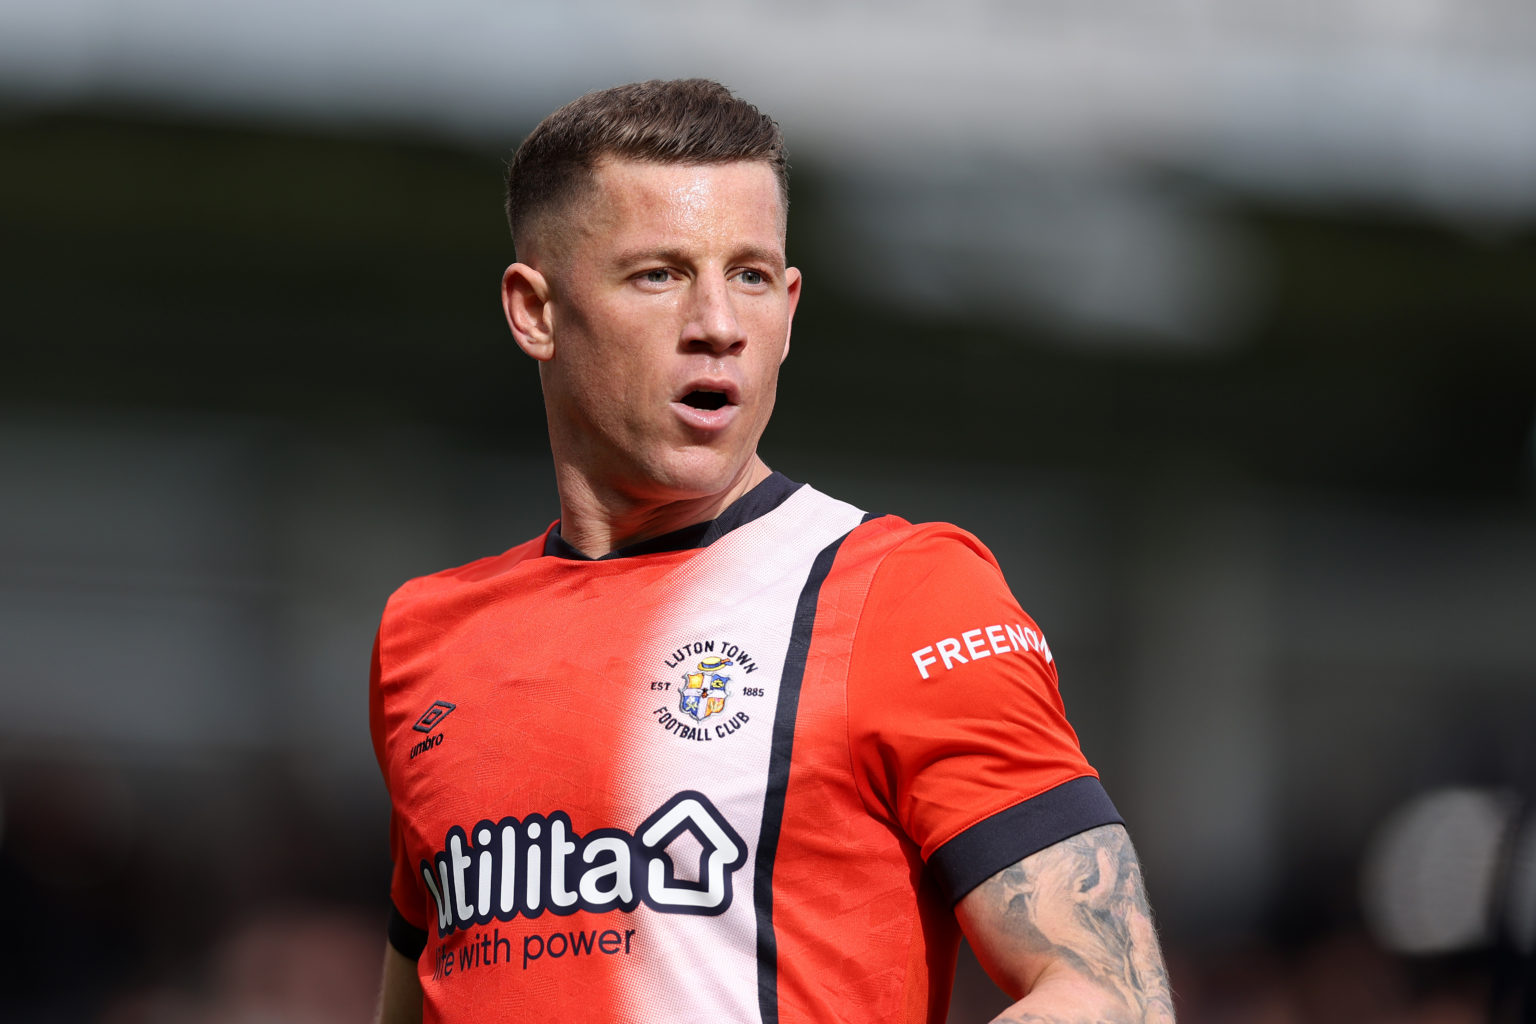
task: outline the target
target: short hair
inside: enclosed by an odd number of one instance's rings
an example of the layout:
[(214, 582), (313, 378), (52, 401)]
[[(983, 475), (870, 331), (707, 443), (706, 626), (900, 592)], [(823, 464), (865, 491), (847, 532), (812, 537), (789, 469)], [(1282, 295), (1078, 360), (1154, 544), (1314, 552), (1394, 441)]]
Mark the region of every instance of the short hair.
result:
[(602, 159), (615, 158), (667, 164), (708, 164), (763, 160), (775, 172), (784, 209), (788, 207), (788, 163), (782, 134), (776, 122), (717, 82), (705, 79), (645, 81), (587, 93), (550, 114), (524, 139), (508, 167), (506, 213), (515, 249), (537, 215), (566, 202), (591, 183), (594, 170)]

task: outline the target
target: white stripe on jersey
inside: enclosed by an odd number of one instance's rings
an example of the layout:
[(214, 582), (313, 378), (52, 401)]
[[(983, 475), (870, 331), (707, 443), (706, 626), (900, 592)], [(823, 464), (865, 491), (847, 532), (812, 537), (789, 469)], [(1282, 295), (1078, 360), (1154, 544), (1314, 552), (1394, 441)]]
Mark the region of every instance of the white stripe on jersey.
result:
[[(629, 748), (616, 758), (627, 766), (633, 806), (654, 807), (684, 789), (705, 793), (750, 847), (747, 862), (736, 874), (732, 904), (722, 916), (648, 914), (645, 926), (658, 957), (628, 959), (621, 966), (628, 1005), (655, 1007), (658, 1019), (704, 1023), (760, 1021), (754, 877), (781, 676), (799, 599), (817, 554), (863, 521), (863, 511), (804, 486), (771, 512), (725, 535), (684, 562), (673, 574), (673, 599), (652, 618), (655, 634), (646, 639), (660, 655), (695, 639), (727, 640), (749, 651), (758, 668), (750, 673), (726, 670), (732, 692), (724, 717), (749, 706), (752, 722), (722, 742), (693, 743), (661, 730), (636, 728)], [(764, 695), (748, 704), (740, 694), (743, 687), (762, 687)], [(674, 857), (680, 869), (693, 858)]]

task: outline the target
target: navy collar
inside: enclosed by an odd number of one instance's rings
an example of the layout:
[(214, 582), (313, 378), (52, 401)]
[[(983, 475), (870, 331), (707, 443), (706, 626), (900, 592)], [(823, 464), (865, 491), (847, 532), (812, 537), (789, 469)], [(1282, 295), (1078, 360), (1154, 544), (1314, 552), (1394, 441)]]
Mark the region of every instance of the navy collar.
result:
[(581, 561), (600, 561), (705, 547), (731, 531), (767, 514), (779, 506), (803, 485), (790, 480), (781, 473), (773, 473), (731, 504), (715, 519), (695, 524), (615, 550), (594, 560), (564, 540), (558, 521), (545, 537), (543, 555)]

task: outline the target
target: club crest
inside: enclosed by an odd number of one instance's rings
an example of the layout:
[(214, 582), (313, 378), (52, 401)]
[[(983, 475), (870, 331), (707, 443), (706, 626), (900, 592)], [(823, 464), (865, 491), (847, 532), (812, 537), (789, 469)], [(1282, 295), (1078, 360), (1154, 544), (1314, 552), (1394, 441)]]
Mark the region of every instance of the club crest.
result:
[(696, 671), (683, 673), (683, 684), (679, 692), (679, 712), (699, 722), (724, 711), (730, 692), (726, 685), (731, 678), (720, 671), (735, 664), (730, 659), (710, 655), (699, 662)]
[(651, 707), (651, 714), (659, 726), (678, 740), (703, 743), (726, 740), (743, 729), (774, 692), (767, 681), (757, 685), (752, 677), (760, 666), (746, 648), (722, 638), (694, 639), (680, 645), (660, 660), (671, 673), (670, 679), (652, 677), (643, 684), (652, 693), (665, 692), (669, 696)]

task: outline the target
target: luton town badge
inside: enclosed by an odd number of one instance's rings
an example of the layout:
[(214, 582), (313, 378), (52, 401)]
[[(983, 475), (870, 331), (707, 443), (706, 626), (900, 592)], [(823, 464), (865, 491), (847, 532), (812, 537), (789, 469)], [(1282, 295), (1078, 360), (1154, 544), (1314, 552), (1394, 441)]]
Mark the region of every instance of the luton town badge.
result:
[(712, 655), (698, 662), (697, 670), (683, 674), (684, 683), (680, 691), (679, 710), (696, 721), (701, 721), (724, 710), (729, 692), (726, 685), (731, 677), (721, 674), (720, 670), (734, 664), (731, 660)]

